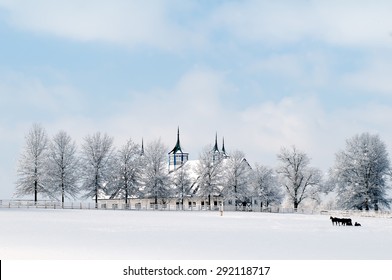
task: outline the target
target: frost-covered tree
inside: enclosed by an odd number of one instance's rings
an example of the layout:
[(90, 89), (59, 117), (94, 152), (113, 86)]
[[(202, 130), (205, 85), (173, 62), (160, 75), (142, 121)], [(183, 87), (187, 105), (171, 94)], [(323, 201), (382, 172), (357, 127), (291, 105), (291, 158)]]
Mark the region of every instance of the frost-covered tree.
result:
[(103, 135), (99, 132), (96, 133), (85, 138), (81, 148), (81, 170), (82, 188), (86, 193), (83, 198), (95, 198), (96, 208), (98, 201), (98, 197), (102, 194), (106, 193), (108, 186), (112, 179), (113, 163), (114, 152), (113, 145), (113, 139), (106, 134)]
[(230, 153), (229, 157), (224, 160), (224, 170), (223, 189), (222, 193), (226, 200), (232, 200), (237, 203), (242, 202), (249, 196), (250, 192), (250, 182), (251, 168), (247, 161), (246, 161), (244, 153), (241, 151), (235, 151), (232, 153)]
[(223, 183), (223, 177), (222, 158), (214, 156), (214, 152), (211, 146), (206, 146), (203, 150), (200, 155), (198, 164), (196, 170), (197, 175), (198, 179), (198, 193), (199, 195), (208, 199), (208, 204), (211, 210), (211, 197), (215, 195), (221, 195), (221, 187)]
[(162, 143), (160, 139), (158, 139), (146, 146), (144, 154), (144, 168), (143, 172), (144, 194), (147, 197), (155, 198), (153, 199), (156, 206), (158, 203), (158, 199), (161, 198), (164, 202), (169, 199), (172, 194), (170, 186), (170, 182), (168, 174), (167, 159), (167, 149)]
[(390, 175), (390, 164), (385, 144), (380, 139), (378, 135), (372, 135), (368, 133), (362, 133), (351, 138), (346, 141), (346, 147), (344, 151), (341, 151), (336, 154), (335, 164), (330, 173), (331, 180), (336, 184), (338, 196), (338, 205), (346, 209), (362, 209), (366, 210), (373, 209), (378, 210), (380, 205), (389, 208), (391, 200), (387, 196), (387, 189), (390, 188), (387, 182)]
[(79, 159), (77, 156), (77, 151), (76, 144), (66, 132), (60, 130), (53, 138), (49, 146), (48, 161), (48, 180), (51, 192), (54, 196), (61, 195), (62, 206), (64, 206), (65, 197), (76, 198), (80, 190), (79, 187)]
[(282, 148), (280, 152), (277, 156), (279, 163), (277, 170), (280, 182), (283, 186), (287, 193), (288, 197), (293, 204), (294, 210), (297, 211), (298, 207), (302, 201), (309, 198), (318, 199), (318, 194), (322, 179), (321, 170), (309, 166), (310, 160), (306, 153), (300, 151), (294, 146), (290, 149), (286, 148)]
[(25, 144), (24, 150), (20, 158), (17, 171), (16, 194), (18, 196), (23, 196), (33, 194), (34, 196), (34, 202), (37, 203), (38, 197), (38, 192), (45, 196), (51, 196), (46, 183), (47, 183), (46, 178), (47, 164), (48, 138), (45, 130), (40, 124), (34, 124), (28, 133), (25, 138), (26, 143)]
[(252, 173), (252, 178), (253, 194), (259, 198), (260, 203), (260, 207), (268, 207), (272, 204), (279, 204), (282, 202), (284, 195), (280, 186), (277, 178), (272, 168), (267, 167), (262, 165), (256, 164), (254, 169)]
[(190, 194), (190, 190), (192, 186), (192, 182), (189, 171), (189, 167), (186, 163), (180, 167), (174, 172), (174, 176), (172, 178), (172, 183), (174, 187), (173, 191), (174, 191), (176, 196), (179, 198), (183, 209), (184, 203), (184, 197), (185, 197)]
[(117, 197), (123, 199), (127, 205), (128, 203), (128, 199), (132, 196), (140, 196), (140, 188), (142, 177), (142, 159), (139, 145), (135, 144), (130, 138), (125, 145), (124, 145), (117, 151), (114, 166), (114, 178), (111, 191), (113, 197)]

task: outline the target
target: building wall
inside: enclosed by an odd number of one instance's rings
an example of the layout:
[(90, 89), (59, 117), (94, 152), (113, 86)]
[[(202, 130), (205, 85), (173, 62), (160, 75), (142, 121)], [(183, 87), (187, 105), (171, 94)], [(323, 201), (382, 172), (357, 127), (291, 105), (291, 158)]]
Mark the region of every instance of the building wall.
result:
[[(155, 198), (145, 198), (141, 199), (137, 198), (132, 198), (128, 200), (128, 205), (126, 205), (124, 200), (116, 199), (98, 199), (98, 208), (103, 209), (117, 209), (152, 210), (156, 209), (179, 210), (209, 210), (208, 199), (204, 198), (196, 197), (191, 198), (184, 198), (184, 202), (182, 207), (180, 200), (175, 198), (170, 199), (167, 203), (163, 204), (162, 203), (155, 205)], [(211, 200), (211, 210), (218, 210), (223, 201), (221, 197), (212, 197)]]

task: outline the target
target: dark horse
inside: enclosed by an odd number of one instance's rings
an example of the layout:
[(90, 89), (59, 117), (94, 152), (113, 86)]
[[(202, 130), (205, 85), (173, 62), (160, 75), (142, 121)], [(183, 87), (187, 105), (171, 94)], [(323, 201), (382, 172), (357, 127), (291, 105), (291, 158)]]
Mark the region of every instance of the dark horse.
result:
[(352, 220), (349, 218), (342, 218), (341, 220), (340, 218), (342, 225), (347, 226), (352, 226)]
[(332, 220), (332, 225), (338, 225), (338, 222), (340, 226), (340, 223), (339, 218), (334, 217), (330, 216), (331, 222)]
[(352, 220), (349, 218), (339, 218), (330, 216), (331, 222), (332, 220), (332, 225), (337, 225), (341, 226), (339, 225), (348, 226), (352, 226)]

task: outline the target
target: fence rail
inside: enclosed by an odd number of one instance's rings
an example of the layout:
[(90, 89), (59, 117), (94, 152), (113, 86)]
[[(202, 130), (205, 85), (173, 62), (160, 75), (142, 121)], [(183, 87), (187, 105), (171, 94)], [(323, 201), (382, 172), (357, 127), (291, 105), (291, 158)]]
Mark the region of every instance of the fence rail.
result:
[(390, 211), (378, 210), (379, 211), (370, 210), (366, 211), (366, 210), (361, 211), (359, 210), (330, 210), (326, 211), (320, 211), (320, 214), (325, 215), (327, 215), (335, 217), (377, 217), (388, 218), (392, 218), (392, 212)]
[[(214, 205), (209, 206), (207, 205), (183, 205), (161, 204), (139, 203), (134, 204), (116, 203), (110, 204), (104, 203), (74, 202), (65, 202), (63, 205), (61, 202), (46, 200), (42, 200), (35, 202), (31, 200), (0, 200), (0, 208), (30, 208), (53, 209), (74, 209), (109, 210), (123, 210), (146, 211), (222, 211), (231, 211), (254, 212), (284, 213), (294, 213), (294, 209), (275, 207), (262, 208), (259, 206), (242, 206), (226, 205), (222, 206)], [(309, 211), (302, 210), (298, 210), (298, 213), (309, 213)]]
[(230, 205), (218, 206), (214, 205), (210, 206), (192, 205), (193, 206), (181, 205), (147, 204), (139, 203), (132, 205), (131, 204), (119, 203), (108, 205), (105, 203), (75, 202), (65, 202), (63, 205), (61, 202), (45, 200), (35, 202), (30, 200), (0, 200), (0, 208), (29, 208), (52, 209), (74, 209), (97, 210), (101, 210), (105, 211), (116, 210), (143, 211), (227, 211), (254, 212), (277, 213), (288, 213), (311, 214), (317, 214), (342, 217), (356, 216), (365, 217), (377, 217), (392, 218), (392, 211), (368, 211), (346, 210), (319, 210), (299, 209), (295, 212), (293, 208), (274, 207), (262, 208), (259, 206), (254, 205), (240, 206)]

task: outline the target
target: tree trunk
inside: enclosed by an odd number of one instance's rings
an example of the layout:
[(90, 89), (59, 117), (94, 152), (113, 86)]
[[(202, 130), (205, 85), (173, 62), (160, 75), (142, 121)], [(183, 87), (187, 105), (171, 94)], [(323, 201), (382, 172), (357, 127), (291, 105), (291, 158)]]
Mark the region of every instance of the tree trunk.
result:
[(294, 203), (294, 212), (297, 212), (299, 203), (297, 203), (299, 202), (295, 200)]
[(37, 187), (38, 183), (36, 179), (34, 182), (34, 202), (36, 206), (37, 202), (37, 194), (38, 192)]
[(128, 196), (129, 196), (128, 192), (128, 188), (125, 184), (125, 204), (127, 209), (128, 203)]
[(95, 179), (95, 208), (98, 208), (98, 174), (96, 174)]
[(64, 208), (65, 196), (64, 184), (62, 181), (62, 208)]
[(37, 200), (38, 188), (37, 173), (38, 173), (37, 167), (37, 163), (36, 162), (35, 171), (34, 169), (34, 174), (36, 179), (34, 181), (34, 199), (35, 205), (37, 204)]

